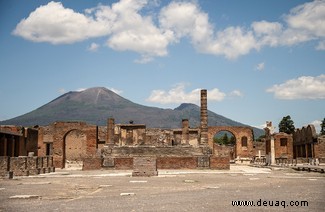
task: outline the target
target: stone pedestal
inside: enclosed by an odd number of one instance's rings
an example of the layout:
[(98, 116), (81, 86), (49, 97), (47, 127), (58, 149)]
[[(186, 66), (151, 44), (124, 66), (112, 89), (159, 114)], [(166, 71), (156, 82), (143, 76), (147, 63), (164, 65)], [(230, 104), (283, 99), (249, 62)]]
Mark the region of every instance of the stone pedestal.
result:
[(132, 176), (147, 176), (145, 177), (153, 176), (157, 176), (158, 174), (157, 168), (156, 157), (134, 157), (133, 160), (133, 169)]

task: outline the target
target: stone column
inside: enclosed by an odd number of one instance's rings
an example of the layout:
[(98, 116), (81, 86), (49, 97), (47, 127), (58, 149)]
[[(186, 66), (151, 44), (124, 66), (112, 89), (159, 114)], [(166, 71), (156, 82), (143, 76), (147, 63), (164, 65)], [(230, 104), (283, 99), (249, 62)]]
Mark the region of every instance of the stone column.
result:
[(182, 122), (182, 143), (184, 143), (188, 145), (189, 143), (189, 123), (188, 119), (183, 119)]
[(201, 132), (201, 136), (200, 143), (202, 145), (207, 145), (208, 143), (208, 121), (207, 104), (207, 91), (208, 90), (205, 89), (201, 90), (201, 124), (200, 128)]
[(271, 139), (270, 143), (271, 149), (271, 165), (275, 165), (276, 164), (275, 161), (275, 150), (274, 137), (275, 136), (271, 135)]
[(107, 135), (106, 144), (113, 145), (114, 145), (114, 118), (109, 118), (107, 122)]

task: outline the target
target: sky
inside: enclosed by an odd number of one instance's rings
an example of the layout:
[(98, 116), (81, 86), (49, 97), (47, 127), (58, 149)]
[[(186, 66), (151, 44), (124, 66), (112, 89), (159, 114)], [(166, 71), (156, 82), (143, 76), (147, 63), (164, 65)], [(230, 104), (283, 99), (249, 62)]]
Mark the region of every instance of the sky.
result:
[(174, 108), (183, 103), (193, 103), (200, 105), (200, 89), (208, 89), (208, 109), (233, 120), (256, 127), (264, 128), (266, 121), (271, 121), (276, 128), (283, 117), (290, 115), (297, 129), (313, 123), (319, 133), (320, 122), (325, 118), (325, 1), (242, 0), (122, 0), (118, 1), (104, 0), (25, 1), (17, 0), (0, 0), (0, 120), (10, 119), (34, 110), (69, 91), (80, 91), (93, 87), (105, 87), (138, 104), (163, 108)]

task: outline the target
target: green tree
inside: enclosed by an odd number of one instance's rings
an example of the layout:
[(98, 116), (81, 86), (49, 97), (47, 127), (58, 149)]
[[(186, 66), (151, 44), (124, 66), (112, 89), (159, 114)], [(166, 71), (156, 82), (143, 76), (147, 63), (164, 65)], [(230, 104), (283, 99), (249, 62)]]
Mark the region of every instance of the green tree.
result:
[(325, 135), (325, 118), (324, 118), (320, 126), (321, 126), (320, 136), (321, 135)]
[(225, 133), (222, 138), (222, 143), (226, 145), (228, 144), (228, 139), (229, 141), (227, 133)]
[(288, 134), (292, 134), (294, 132), (295, 128), (294, 123), (291, 118), (290, 115), (286, 115), (288, 116), (283, 117), (279, 124), (279, 132), (283, 132)]
[(236, 138), (233, 136), (231, 136), (229, 143), (229, 144), (234, 145), (236, 144)]

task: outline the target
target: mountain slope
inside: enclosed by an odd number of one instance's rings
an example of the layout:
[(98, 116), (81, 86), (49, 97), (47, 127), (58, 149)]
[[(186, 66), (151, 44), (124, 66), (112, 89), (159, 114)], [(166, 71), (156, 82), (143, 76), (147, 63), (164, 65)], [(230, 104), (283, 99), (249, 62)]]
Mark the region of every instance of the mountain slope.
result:
[[(116, 123), (127, 123), (131, 120), (137, 123), (146, 124), (148, 128), (181, 128), (181, 120), (185, 118), (189, 119), (190, 125), (192, 128), (200, 126), (200, 107), (194, 104), (183, 103), (178, 107), (173, 110), (145, 106), (134, 103), (105, 88), (97, 87), (78, 92), (69, 92), (59, 97), (35, 110), (23, 115), (4, 121), (0, 122), (0, 124), (8, 124), (28, 126), (39, 125), (47, 125), (56, 121), (83, 121), (91, 124), (102, 125), (106, 125), (107, 118), (113, 117)], [(209, 126), (246, 126), (210, 111), (208, 111), (208, 121)], [(254, 128), (254, 135), (258, 136), (264, 133), (261, 129)]]

